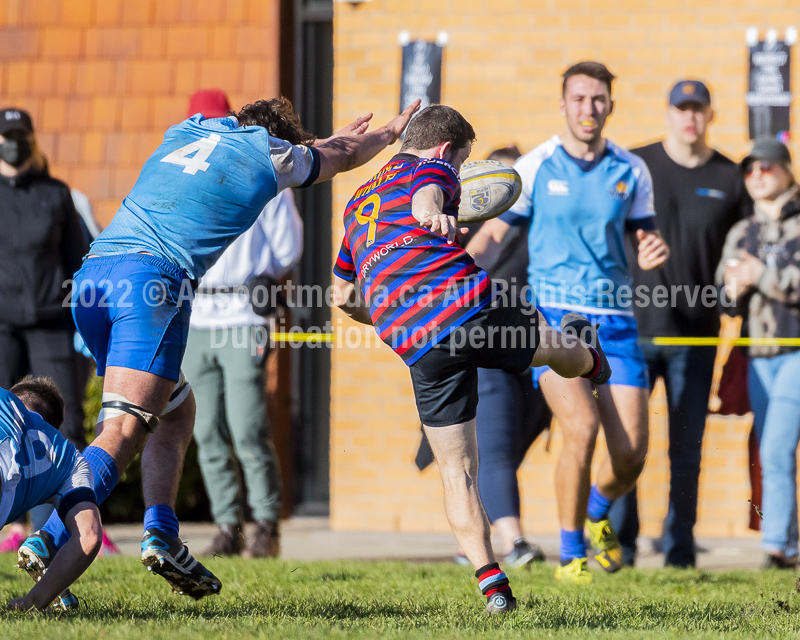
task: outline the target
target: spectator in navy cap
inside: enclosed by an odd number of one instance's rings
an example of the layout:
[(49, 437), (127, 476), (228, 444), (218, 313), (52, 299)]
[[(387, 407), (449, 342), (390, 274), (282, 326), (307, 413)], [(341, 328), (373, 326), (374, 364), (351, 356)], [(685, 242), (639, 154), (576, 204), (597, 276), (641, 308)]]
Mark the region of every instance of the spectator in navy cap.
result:
[[(664, 140), (632, 151), (644, 159), (652, 175), (655, 207), (659, 229), (672, 251), (672, 257), (661, 270), (644, 272), (629, 255), (635, 287), (644, 286), (649, 293), (646, 300), (652, 303), (654, 288), (665, 286), (670, 293), (669, 307), (633, 304), (652, 387), (660, 376), (665, 382), (669, 419), (670, 488), (668, 510), (661, 541), (666, 565), (682, 567), (694, 566), (696, 561), (693, 529), (696, 521), (698, 488), (702, 444), (716, 351), (715, 346), (653, 345), (652, 338), (717, 337), (720, 323), (715, 301), (710, 304), (703, 303), (703, 290), (711, 291), (727, 232), (737, 221), (750, 213), (752, 206), (736, 164), (708, 145), (708, 129), (715, 116), (708, 87), (701, 81), (688, 79), (677, 82), (669, 92), (666, 119), (668, 134)], [(620, 538), (626, 564), (633, 564), (639, 527), (635, 490), (616, 501), (611, 511), (612, 523)]]

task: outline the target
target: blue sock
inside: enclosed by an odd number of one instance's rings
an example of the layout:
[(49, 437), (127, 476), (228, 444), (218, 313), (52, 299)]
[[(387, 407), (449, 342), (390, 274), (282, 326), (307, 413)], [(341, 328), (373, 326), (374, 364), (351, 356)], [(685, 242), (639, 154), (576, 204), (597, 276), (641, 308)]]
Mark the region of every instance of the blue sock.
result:
[(145, 513), (144, 522), (144, 530), (154, 528), (174, 537), (178, 537), (179, 531), (179, 523), (173, 509), (167, 505), (155, 505), (148, 508)]
[(92, 469), (94, 478), (95, 490), (98, 505), (102, 504), (118, 482), (118, 471), (115, 463), (112, 457), (104, 450), (99, 447), (93, 446), (88, 446), (83, 452), (83, 456)]
[(561, 529), (560, 534), (560, 557), (562, 561), (570, 561), (576, 558), (582, 558), (586, 557), (586, 552), (584, 534), (582, 530), (578, 531), (570, 531)]
[(42, 528), (42, 531), (49, 533), (52, 537), (56, 548), (59, 549), (69, 540), (71, 536), (64, 526), (55, 509), (45, 524)]
[[(88, 446), (83, 452), (83, 457), (92, 469), (96, 496), (98, 505), (105, 501), (108, 495), (118, 483), (118, 473), (116, 465), (112, 457), (104, 450), (95, 446)], [(42, 529), (50, 534), (53, 538), (56, 548), (60, 549), (71, 537), (55, 511), (54, 511)]]
[(588, 505), (588, 517), (594, 522), (604, 519), (607, 515), (612, 502), (612, 501), (600, 494), (595, 485), (592, 485)]

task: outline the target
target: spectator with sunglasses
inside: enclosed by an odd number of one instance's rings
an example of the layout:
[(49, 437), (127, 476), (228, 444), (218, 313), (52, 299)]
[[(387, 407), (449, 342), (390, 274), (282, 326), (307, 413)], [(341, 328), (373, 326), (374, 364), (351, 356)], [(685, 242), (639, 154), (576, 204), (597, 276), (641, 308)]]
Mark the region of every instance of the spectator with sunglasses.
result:
[[(749, 348), (749, 396), (754, 415), (754, 428), (759, 444), (762, 467), (763, 491), (763, 546), (767, 552), (763, 568), (795, 569), (798, 557), (798, 524), (796, 452), (800, 438), (800, 349), (796, 341), (800, 336), (800, 190), (792, 172), (790, 152), (785, 145), (773, 139), (758, 139), (751, 152), (740, 164), (748, 192), (755, 201), (754, 214), (736, 224), (727, 236), (722, 258), (717, 271), (717, 283), (722, 285), (721, 300), (728, 313), (744, 316), (744, 327), (755, 342)], [(776, 339), (795, 339), (795, 344), (778, 343)]]

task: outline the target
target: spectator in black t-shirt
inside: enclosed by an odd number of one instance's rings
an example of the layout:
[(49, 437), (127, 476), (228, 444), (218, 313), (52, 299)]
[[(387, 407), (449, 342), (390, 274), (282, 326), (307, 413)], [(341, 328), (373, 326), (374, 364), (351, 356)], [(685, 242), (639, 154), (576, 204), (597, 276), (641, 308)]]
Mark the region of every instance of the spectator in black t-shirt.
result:
[[(707, 128), (714, 116), (709, 90), (702, 82), (685, 79), (671, 89), (666, 117), (669, 133), (665, 140), (631, 151), (644, 159), (651, 173), (659, 228), (665, 241), (672, 248), (672, 257), (662, 269), (646, 272), (638, 268), (636, 259), (629, 256), (636, 292), (633, 308), (649, 370), (651, 387), (660, 376), (665, 382), (669, 412), (670, 489), (668, 514), (664, 524), (662, 542), (666, 566), (695, 566), (693, 527), (696, 521), (701, 450), (716, 349), (708, 346), (655, 346), (649, 341), (656, 337), (717, 337), (720, 327), (714, 288), (714, 274), (721, 255), (727, 233), (736, 222), (750, 213), (753, 207), (736, 164), (707, 144)], [(610, 515), (623, 547), (625, 563), (633, 565), (639, 528), (636, 490), (615, 502)], [(666, 304), (661, 304), (665, 289), (668, 294)], [(646, 296), (639, 297), (638, 292), (643, 285)], [(640, 306), (645, 297), (648, 304)]]

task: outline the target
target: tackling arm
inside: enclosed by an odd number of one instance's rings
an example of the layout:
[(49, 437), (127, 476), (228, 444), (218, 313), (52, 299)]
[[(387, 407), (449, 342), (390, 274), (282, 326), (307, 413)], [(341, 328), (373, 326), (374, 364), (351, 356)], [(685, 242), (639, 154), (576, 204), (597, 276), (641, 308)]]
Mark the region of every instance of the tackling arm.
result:
[(8, 609), (31, 610), (44, 610), (54, 601), (56, 597), (82, 575), (90, 565), (99, 551), (102, 539), (102, 529), (99, 511), (96, 505), (90, 502), (79, 502), (67, 514), (63, 524), (71, 534), (71, 538), (58, 552), (44, 575), (25, 597), (9, 601)]
[[(415, 102), (384, 126), (372, 132), (358, 134), (358, 130), (366, 123), (362, 122), (348, 135), (337, 135), (314, 147), (320, 155), (320, 171), (316, 182), (322, 182), (332, 179), (336, 174), (356, 168), (364, 164), (373, 158), (386, 147), (396, 141), (402, 133), (414, 113), (419, 109), (420, 100)], [(352, 124), (359, 123), (360, 119)]]

